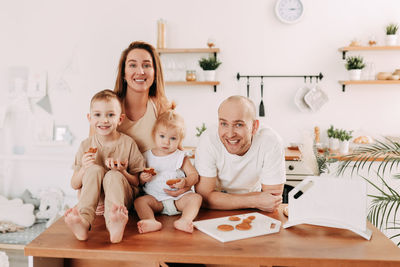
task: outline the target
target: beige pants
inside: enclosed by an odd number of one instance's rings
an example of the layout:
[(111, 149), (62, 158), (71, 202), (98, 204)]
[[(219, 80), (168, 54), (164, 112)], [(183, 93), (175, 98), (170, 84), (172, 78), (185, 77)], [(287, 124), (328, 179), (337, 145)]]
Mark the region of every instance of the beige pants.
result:
[(110, 212), (113, 205), (123, 205), (128, 209), (130, 208), (137, 191), (137, 189), (132, 187), (122, 173), (114, 170), (110, 170), (106, 172), (104, 168), (98, 165), (93, 165), (86, 171), (83, 177), (81, 190), (78, 204), (77, 205), (79, 211), (82, 217), (92, 225), (95, 218), (95, 211), (99, 201), (102, 190), (103, 189), (105, 198), (104, 199), (104, 215), (107, 226), (108, 225)]

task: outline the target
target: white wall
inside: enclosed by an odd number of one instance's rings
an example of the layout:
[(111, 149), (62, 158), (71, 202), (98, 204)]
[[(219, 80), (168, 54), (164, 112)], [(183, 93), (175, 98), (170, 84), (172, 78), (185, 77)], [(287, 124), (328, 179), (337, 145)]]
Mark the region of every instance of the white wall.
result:
[[(215, 122), (218, 103), (231, 94), (246, 94), (245, 80), (236, 81), (235, 74), (297, 75), (323, 73), (324, 77), (320, 85), (328, 95), (330, 100), (318, 113), (305, 114), (298, 111), (293, 101), (297, 89), (303, 86), (303, 79), (265, 79), (264, 95), (267, 117), (260, 120), (280, 133), (286, 143), (300, 141), (302, 131), (306, 130), (311, 132), (314, 126), (319, 125), (323, 134), (329, 125), (377, 135), (399, 135), (400, 129), (397, 116), (400, 112), (400, 87), (395, 85), (383, 86), (348, 86), (344, 94), (338, 81), (348, 79), (339, 48), (348, 45), (354, 37), (366, 44), (370, 35), (375, 35), (379, 45), (383, 44), (384, 28), (390, 22), (400, 22), (400, 2), (396, 0), (335, 0), (303, 0), (306, 12), (302, 21), (294, 25), (286, 25), (277, 20), (274, 13), (275, 0), (183, 1), (176, 0), (164, 1), (149, 0), (145, 1), (122, 0), (106, 1), (93, 1), (14, 0), (0, 2), (0, 31), (2, 35), (0, 54), (0, 91), (4, 96), (8, 89), (7, 72), (10, 66), (23, 66), (48, 70), (48, 89), (53, 111), (51, 118), (56, 124), (69, 126), (76, 139), (71, 148), (40, 148), (28, 145), (27, 153), (73, 155), (80, 141), (88, 135), (87, 115), (90, 97), (97, 91), (106, 88), (113, 88), (120, 53), (133, 40), (143, 40), (156, 45), (156, 20), (163, 17), (167, 22), (167, 46), (171, 48), (188, 48), (205, 47), (208, 37), (213, 36), (222, 52), (218, 55), (223, 63), (218, 70), (218, 76), (221, 83), (214, 94), (212, 87), (167, 87), (167, 96), (178, 103), (178, 111), (184, 115), (187, 125), (186, 145), (196, 144), (195, 128), (203, 122), (210, 124)], [(366, 61), (374, 62), (377, 71), (393, 71), (400, 66), (400, 51), (363, 52)], [(259, 80), (252, 80), (250, 96), (258, 106), (260, 102)], [(2, 151), (9, 141), (4, 126), (0, 132)], [(71, 91), (63, 91), (57, 84), (62, 76), (70, 86)], [(182, 58), (184, 62), (197, 61), (196, 56), (187, 55)], [(47, 116), (40, 108), (34, 107), (34, 116)], [(69, 171), (62, 174), (68, 182)], [(3, 96), (1, 104), (7, 102)]]

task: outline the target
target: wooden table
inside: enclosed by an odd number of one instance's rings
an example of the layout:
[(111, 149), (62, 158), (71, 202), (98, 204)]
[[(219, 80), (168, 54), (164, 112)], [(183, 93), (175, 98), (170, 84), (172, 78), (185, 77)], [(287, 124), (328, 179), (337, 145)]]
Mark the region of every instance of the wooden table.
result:
[[(372, 238), (368, 241), (348, 230), (307, 225), (301, 225), (286, 229), (281, 228), (279, 233), (224, 243), (218, 241), (196, 229), (191, 235), (174, 229), (172, 223), (177, 217), (159, 216), (158, 218), (163, 224), (163, 230), (156, 232), (144, 234), (138, 234), (136, 226), (137, 216), (130, 218), (123, 240), (120, 244), (110, 244), (103, 217), (97, 217), (87, 240), (83, 242), (75, 239), (73, 235), (65, 225), (63, 219), (60, 219), (38, 237), (25, 247), (25, 255), (34, 256), (34, 266), (113, 266), (117, 267), (130, 266), (165, 266), (163, 262), (188, 263), (219, 264), (254, 266), (372, 266), (400, 266), (400, 249), (391, 241), (372, 225), (368, 222), (368, 228), (373, 231)], [(219, 211), (201, 210), (196, 220), (207, 219), (251, 212), (256, 210)], [(287, 219), (282, 213), (283, 204), (275, 213), (260, 212), (286, 223)]]

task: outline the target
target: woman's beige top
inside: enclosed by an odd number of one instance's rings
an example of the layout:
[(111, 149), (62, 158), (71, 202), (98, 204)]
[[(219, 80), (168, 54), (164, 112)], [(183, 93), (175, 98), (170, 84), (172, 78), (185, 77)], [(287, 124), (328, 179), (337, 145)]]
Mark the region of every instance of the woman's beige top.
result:
[[(126, 116), (122, 123), (118, 128), (118, 132), (119, 131), (129, 136), (134, 139), (142, 153), (154, 147), (154, 144), (152, 136), (152, 130), (157, 118), (157, 112), (156, 107), (152, 100), (148, 99), (147, 108), (145, 113), (143, 117), (136, 121), (132, 121)], [(123, 106), (123, 114), (124, 112), (124, 108)]]

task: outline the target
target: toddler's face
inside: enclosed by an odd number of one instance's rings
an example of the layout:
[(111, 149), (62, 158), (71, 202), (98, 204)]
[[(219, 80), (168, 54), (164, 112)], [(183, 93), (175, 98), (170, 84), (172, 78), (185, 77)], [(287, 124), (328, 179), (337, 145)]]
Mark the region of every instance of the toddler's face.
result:
[(162, 155), (168, 155), (176, 151), (181, 141), (181, 139), (179, 135), (177, 130), (173, 128), (169, 129), (164, 126), (158, 126), (158, 127), (155, 133), (155, 141), (158, 152)]
[(95, 129), (96, 133), (104, 136), (112, 134), (116, 132), (117, 126), (121, 124), (122, 120), (121, 112), (121, 108), (119, 102), (115, 99), (110, 100), (112, 101), (99, 100), (92, 103), (90, 114), (88, 114), (88, 117), (91, 127)]

